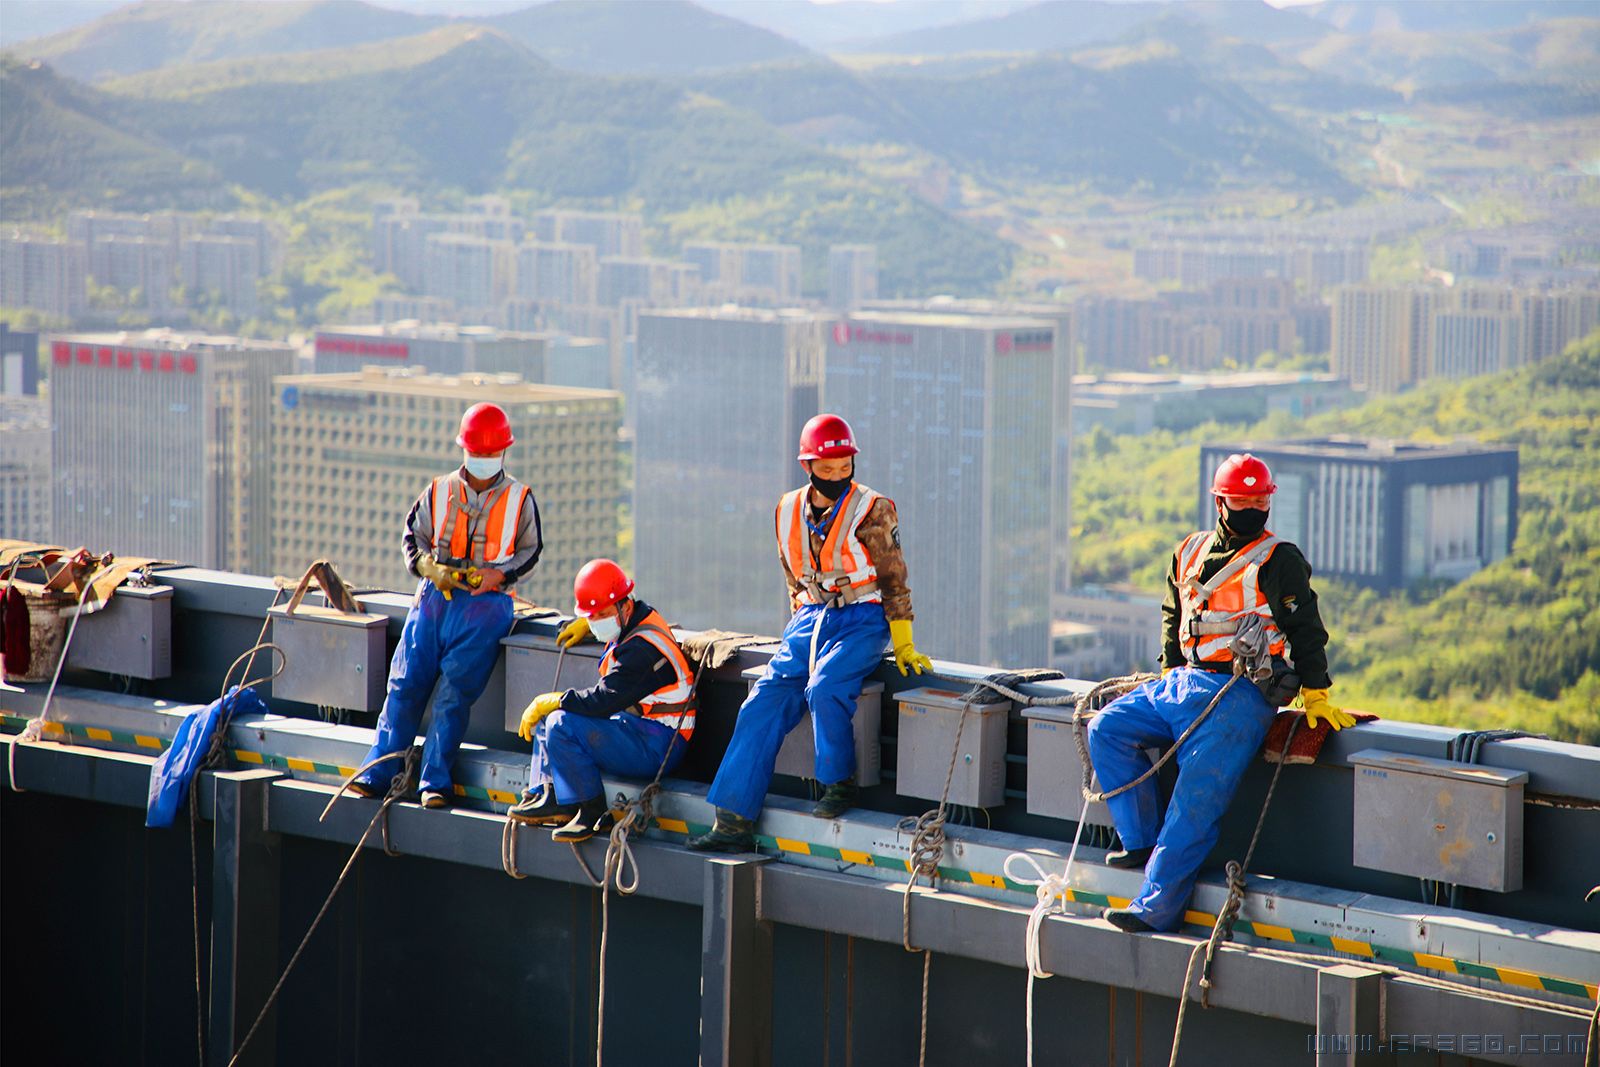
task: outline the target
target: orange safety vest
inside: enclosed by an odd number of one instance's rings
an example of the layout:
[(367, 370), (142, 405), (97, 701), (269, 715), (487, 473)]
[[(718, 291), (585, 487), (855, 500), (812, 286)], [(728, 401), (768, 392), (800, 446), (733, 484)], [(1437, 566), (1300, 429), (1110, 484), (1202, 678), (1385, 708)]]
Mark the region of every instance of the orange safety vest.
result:
[(809, 488), (796, 489), (784, 495), (776, 512), (776, 532), (780, 552), (800, 586), (797, 597), (799, 604), (823, 604), (831, 606), (859, 602), (882, 602), (882, 595), (877, 586), (877, 572), (869, 553), (858, 537), (858, 528), (881, 495), (864, 486), (853, 484), (838, 504), (819, 558), (813, 555), (806, 517)]
[(615, 654), (619, 645), (635, 638), (641, 638), (656, 648), (673, 667), (675, 675), (673, 680), (640, 700), (640, 714), (645, 718), (661, 721), (676, 726), (684, 741), (691, 739), (695, 725), (695, 710), (690, 700), (693, 690), (693, 672), (671, 629), (658, 611), (653, 610), (626, 635), (607, 646), (599, 664), (599, 672), (602, 677), (609, 673), (615, 665)]
[(434, 478), (431, 488), (431, 503), (434, 522), (434, 549), (445, 561), (476, 566), (497, 566), (508, 561), (515, 553), (515, 540), (522, 510), (530, 494), (528, 488), (507, 475), (475, 506), (468, 504), (468, 487), (460, 471)]
[(1190, 534), (1177, 551), (1177, 588), (1181, 611), (1179, 639), (1186, 659), (1190, 664), (1226, 664), (1232, 659), (1231, 642), (1241, 619), (1250, 614), (1261, 616), (1271, 655), (1283, 656), (1286, 642), (1273, 617), (1270, 605), (1259, 589), (1259, 567), (1268, 560), (1281, 540), (1268, 531), (1236, 553), (1209, 581), (1200, 582), (1201, 571), (1213, 533), (1204, 531)]

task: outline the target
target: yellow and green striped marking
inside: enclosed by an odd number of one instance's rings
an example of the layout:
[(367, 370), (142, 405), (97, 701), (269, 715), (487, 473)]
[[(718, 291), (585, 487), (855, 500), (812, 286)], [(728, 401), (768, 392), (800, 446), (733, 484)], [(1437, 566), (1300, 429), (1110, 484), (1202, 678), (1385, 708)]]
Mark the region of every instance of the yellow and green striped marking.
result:
[[(1600, 997), (1600, 985), (1350, 939), (1241, 919), (1236, 927), (1265, 940), (1310, 947), (1448, 974), (1491, 980), (1516, 987), (1595, 1000)], [(769, 850), (909, 873), (909, 860), (903, 856), (871, 853), (799, 840), (757, 834), (758, 845)], [(162, 738), (97, 727), (48, 722), (43, 727), (44, 734), (155, 751), (162, 751), (171, 744)], [(356, 768), (235, 748), (228, 753), (240, 764), (344, 778), (352, 775)], [(998, 875), (941, 865), (938, 870), (941, 880), (1004, 890), (1034, 898), (1034, 887)], [(515, 804), (518, 797), (511, 792), (457, 784), (453, 791), (460, 797), (501, 804)], [(1069, 901), (1100, 907), (1127, 907), (1128, 899), (1073, 888), (1064, 894)], [(671, 835), (692, 836), (710, 832), (710, 825), (671, 818), (656, 818), (653, 827)], [(1215, 915), (1191, 909), (1184, 915), (1188, 925), (1208, 929), (1216, 923)], [(24, 716), (0, 713), (0, 726), (10, 733), (20, 732), (29, 720)]]

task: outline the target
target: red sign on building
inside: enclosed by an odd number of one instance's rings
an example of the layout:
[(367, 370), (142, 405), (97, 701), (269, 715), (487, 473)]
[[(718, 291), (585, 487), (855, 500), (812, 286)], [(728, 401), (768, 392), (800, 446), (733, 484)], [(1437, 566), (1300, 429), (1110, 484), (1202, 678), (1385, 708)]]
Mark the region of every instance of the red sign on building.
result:
[(400, 359), (409, 359), (409, 345), (403, 342), (342, 337), (318, 334), (315, 343), (315, 351), (320, 354), (326, 353)]
[(52, 361), (57, 366), (69, 366), (75, 361), (80, 365), (125, 370), (137, 369), (147, 372), (179, 372), (192, 375), (198, 373), (198, 361), (196, 356), (189, 354), (176, 354), (171, 352), (82, 345), (75, 346), (68, 342), (52, 342)]

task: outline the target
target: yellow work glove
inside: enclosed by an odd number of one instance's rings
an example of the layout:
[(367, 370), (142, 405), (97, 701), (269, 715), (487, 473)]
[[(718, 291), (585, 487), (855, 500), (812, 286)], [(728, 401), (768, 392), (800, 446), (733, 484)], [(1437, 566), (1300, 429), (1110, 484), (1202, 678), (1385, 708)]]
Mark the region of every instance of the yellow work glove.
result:
[(534, 732), (541, 720), (552, 712), (559, 709), (563, 693), (549, 692), (540, 695), (532, 701), (522, 715), (518, 730), (519, 737), (526, 741), (531, 741)]
[(1323, 689), (1302, 688), (1301, 697), (1306, 715), (1307, 726), (1314, 728), (1320, 725), (1319, 720), (1327, 722), (1336, 731), (1355, 724), (1354, 716), (1331, 704), (1328, 698), (1329, 690)]
[(588, 619), (583, 617), (578, 617), (561, 629), (556, 639), (558, 645), (562, 648), (569, 648), (589, 637), (591, 633), (590, 625)]
[(892, 649), (896, 665), (900, 673), (904, 676), (908, 674), (908, 670), (914, 670), (919, 675), (925, 672), (931, 672), (932, 666), (930, 659), (916, 650), (913, 641), (911, 620), (903, 619), (889, 622)]
[(419, 576), (429, 581), (437, 588), (447, 601), (451, 599), (451, 591), (462, 587), (456, 572), (446, 567), (431, 555), (423, 555), (418, 558), (416, 567)]

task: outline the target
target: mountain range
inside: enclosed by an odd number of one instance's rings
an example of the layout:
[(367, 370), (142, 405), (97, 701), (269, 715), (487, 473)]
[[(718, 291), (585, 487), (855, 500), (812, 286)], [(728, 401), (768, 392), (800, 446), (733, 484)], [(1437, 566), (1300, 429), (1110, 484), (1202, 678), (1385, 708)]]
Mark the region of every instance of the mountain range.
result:
[[(288, 202), (358, 186), (437, 198), (503, 190), (531, 205), (557, 202), (643, 209), (662, 247), (686, 236), (797, 241), (817, 253), (829, 242), (878, 242), (889, 291), (983, 288), (1007, 273), (1012, 247), (961, 217), (974, 187), (1014, 198), (1033, 185), (1164, 196), (1276, 187), (1302, 199), (1347, 198), (1358, 192), (1305, 112), (1391, 106), (1405, 93), (1441, 92), (1479, 106), (1503, 96), (1526, 114), (1593, 112), (1600, 18), (1528, 19), (1525, 10), (1587, 11), (1585, 4), (1476, 4), (1470, 20), (1439, 5), (1325, 3), (1283, 11), (1261, 2), (1060, 0), (1045, 4), (923, 5), (920, 25), (827, 55), (728, 12), (799, 24), (825, 15), (795, 0), (710, 0), (716, 10), (684, 1), (561, 0), (464, 18), (345, 0), (221, 5), (151, 0), (6, 50), (0, 66), (0, 204), (8, 221), (54, 217), (68, 207), (223, 207), (250, 196)], [(936, 12), (983, 14), (951, 27), (927, 24)]]

